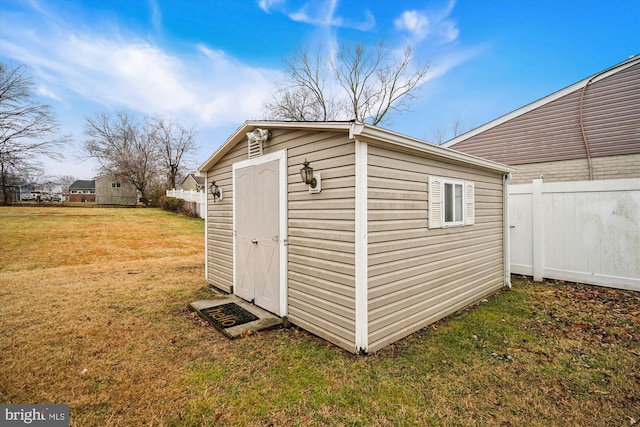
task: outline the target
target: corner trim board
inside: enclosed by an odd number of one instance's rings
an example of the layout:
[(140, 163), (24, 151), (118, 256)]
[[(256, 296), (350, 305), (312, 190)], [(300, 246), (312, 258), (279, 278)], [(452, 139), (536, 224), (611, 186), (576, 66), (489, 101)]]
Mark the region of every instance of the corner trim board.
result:
[(368, 237), (367, 233), (368, 215), (368, 196), (367, 143), (355, 139), (355, 146), (355, 346), (356, 352), (368, 352), (368, 347)]
[(208, 235), (208, 224), (209, 220), (208, 201), (209, 196), (208, 185), (208, 173), (204, 173), (204, 190), (206, 195), (205, 200), (205, 211), (204, 226), (205, 230), (204, 235), (204, 250), (205, 272), (205, 281), (209, 281), (209, 268), (208, 246), (209, 242)]

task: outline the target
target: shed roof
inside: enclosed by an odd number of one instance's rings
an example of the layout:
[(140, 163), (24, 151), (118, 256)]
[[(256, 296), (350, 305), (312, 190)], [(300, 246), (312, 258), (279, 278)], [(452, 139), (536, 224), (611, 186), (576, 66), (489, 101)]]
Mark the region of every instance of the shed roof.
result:
[(613, 66), (603, 70), (575, 83), (506, 114), (445, 142), (440, 146), (448, 148), (504, 123), (534, 110), (584, 88), (586, 84), (591, 84), (599, 81), (616, 74), (630, 67), (640, 63), (640, 55), (635, 55)]
[(69, 189), (95, 189), (95, 180), (75, 180), (69, 187)]
[(354, 121), (314, 122), (284, 121), (247, 121), (239, 127), (233, 135), (198, 168), (199, 172), (206, 172), (214, 165), (239, 142), (246, 138), (246, 133), (250, 132), (257, 128), (270, 129), (300, 129), (314, 131), (335, 131), (347, 133), (350, 140), (357, 140), (379, 143), (431, 155), (437, 158), (458, 162), (505, 173), (517, 170), (509, 166), (447, 148), (431, 144), (425, 141), (371, 125)]

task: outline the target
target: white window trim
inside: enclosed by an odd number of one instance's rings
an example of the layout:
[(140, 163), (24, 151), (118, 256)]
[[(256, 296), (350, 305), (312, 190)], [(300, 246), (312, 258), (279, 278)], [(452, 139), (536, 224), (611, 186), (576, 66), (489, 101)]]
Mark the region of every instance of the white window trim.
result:
[[(466, 222), (465, 201), (466, 199), (465, 194), (466, 188), (465, 181), (457, 179), (443, 178), (442, 181), (442, 187), (441, 191), (442, 197), (442, 228), (464, 226)], [(460, 185), (462, 189), (461, 219), (459, 220), (446, 221), (446, 208), (447, 204), (445, 199), (446, 197), (446, 193), (445, 189), (446, 185), (453, 185), (454, 187), (452, 206), (454, 208), (453, 217), (455, 219), (455, 186)]]
[[(283, 149), (275, 152), (237, 162), (232, 164), (232, 187), (236, 182), (236, 171), (241, 168), (258, 165), (264, 163), (276, 160), (279, 162), (279, 183), (280, 187), (279, 196), (279, 207), (280, 213), (279, 217), (280, 253), (279, 267), (280, 283), (279, 310), (276, 314), (282, 317), (288, 316), (288, 230), (288, 207), (287, 203), (288, 197), (288, 186), (287, 149)], [(233, 251), (233, 284), (237, 283), (237, 243), (235, 229), (236, 231), (236, 198), (232, 197)]]
[[(475, 185), (473, 181), (466, 181), (459, 179), (434, 176), (428, 176), (428, 229), (444, 228), (461, 227), (475, 224)], [(462, 184), (463, 192), (462, 217), (462, 221), (444, 222), (445, 212), (444, 189), (446, 184)]]

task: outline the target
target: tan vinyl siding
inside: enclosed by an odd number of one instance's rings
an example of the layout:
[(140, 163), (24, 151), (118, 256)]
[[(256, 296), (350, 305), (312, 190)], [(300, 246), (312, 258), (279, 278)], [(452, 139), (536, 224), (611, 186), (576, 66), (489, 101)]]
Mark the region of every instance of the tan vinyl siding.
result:
[[(354, 256), (355, 210), (354, 206), (355, 186), (354, 166), (355, 158), (353, 142), (348, 140), (346, 133), (272, 129), (272, 138), (264, 144), (264, 154), (287, 149), (288, 184), (288, 318), (293, 323), (348, 350), (353, 352), (355, 331), (354, 317), (355, 305), (355, 260)], [(232, 291), (233, 279), (233, 212), (232, 163), (248, 159), (246, 137), (212, 167), (208, 174), (208, 184), (213, 178), (224, 190), (224, 201), (213, 204), (210, 192), (208, 202), (209, 215), (208, 230), (209, 282), (228, 292)], [(322, 193), (310, 194), (307, 186), (301, 182), (299, 171), (305, 159), (322, 175)]]
[[(370, 144), (368, 151), (368, 256), (368, 305), (369, 351), (375, 351), (493, 292), (503, 286), (502, 193), (502, 174), (485, 171), (396, 151)], [(475, 185), (475, 225), (428, 230), (428, 179), (429, 175), (473, 181)]]
[[(467, 153), (506, 164), (515, 165), (543, 162), (549, 162), (587, 158), (580, 126), (580, 98), (582, 87), (571, 93), (455, 144), (451, 148)], [(636, 64), (589, 85), (585, 93), (583, 107), (584, 126), (592, 158), (640, 153), (640, 64)]]
[(209, 188), (204, 189), (207, 193), (207, 234), (208, 240), (207, 244), (208, 272), (207, 281), (214, 286), (226, 292), (233, 292), (233, 200), (232, 163), (247, 159), (246, 141), (236, 146), (207, 173), (207, 183), (209, 187), (214, 179), (223, 192), (223, 200), (214, 202)]
[[(355, 174), (355, 154), (353, 142), (348, 141), (345, 133), (315, 132), (315, 141), (289, 148), (289, 194), (288, 198), (289, 254), (289, 292), (288, 299), (289, 321), (350, 351), (354, 350), (355, 324)], [(322, 191), (317, 194), (309, 194), (307, 186), (301, 182), (299, 171), (306, 158), (314, 169), (321, 174)]]

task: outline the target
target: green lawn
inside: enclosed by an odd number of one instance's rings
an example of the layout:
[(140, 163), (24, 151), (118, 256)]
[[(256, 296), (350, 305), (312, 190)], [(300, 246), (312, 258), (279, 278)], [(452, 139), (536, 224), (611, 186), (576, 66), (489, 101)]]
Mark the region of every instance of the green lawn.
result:
[(154, 209), (131, 209), (0, 207), (0, 403), (63, 403), (71, 405), (71, 426), (173, 425), (178, 426), (220, 425), (291, 426), (299, 425), (392, 426), (629, 426), (640, 421), (640, 293), (561, 283), (537, 283), (516, 279), (512, 290), (505, 290), (474, 307), (464, 310), (370, 356), (354, 356), (298, 328), (275, 329), (230, 342), (186, 308), (188, 302), (208, 297), (203, 264), (203, 221), (179, 217)]

